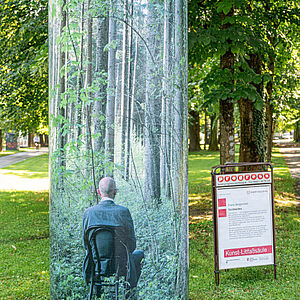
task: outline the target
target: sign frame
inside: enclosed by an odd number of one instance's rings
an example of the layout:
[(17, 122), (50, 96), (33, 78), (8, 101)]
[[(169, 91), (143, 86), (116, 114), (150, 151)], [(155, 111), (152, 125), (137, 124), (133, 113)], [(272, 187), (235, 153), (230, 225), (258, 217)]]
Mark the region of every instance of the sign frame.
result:
[[(218, 225), (218, 215), (217, 211), (218, 207), (217, 201), (217, 176), (227, 174), (236, 178), (234, 175), (239, 175), (243, 173), (252, 174), (254, 179), (256, 178), (254, 173), (267, 172), (271, 172), (271, 179), (266, 180), (265, 185), (270, 185), (271, 195), (270, 194), (271, 202), (271, 209), (272, 237), (273, 263), (269, 264), (262, 264), (265, 265), (274, 265), (274, 278), (277, 279), (276, 249), (275, 238), (275, 227), (274, 204), (274, 195), (273, 172), (273, 167), (271, 163), (261, 162), (256, 163), (227, 163), (224, 165), (219, 165), (212, 167), (211, 171), (212, 181), (212, 195), (213, 213), (214, 245), (214, 249), (215, 283), (218, 287), (220, 281), (219, 252), (219, 238), (218, 234), (219, 230)], [(257, 186), (258, 184), (250, 181), (249, 183), (245, 184), (245, 182), (239, 184), (231, 183), (230, 186), (236, 187)], [(237, 167), (240, 170), (236, 171)], [(248, 267), (247, 265), (242, 267)], [(225, 269), (226, 272), (229, 269)], [(257, 264), (254, 266), (258, 266)]]

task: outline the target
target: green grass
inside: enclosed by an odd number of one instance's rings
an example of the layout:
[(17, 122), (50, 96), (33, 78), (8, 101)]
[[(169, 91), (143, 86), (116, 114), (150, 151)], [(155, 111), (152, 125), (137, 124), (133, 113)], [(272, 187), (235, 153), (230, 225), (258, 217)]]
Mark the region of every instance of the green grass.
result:
[(14, 150), (8, 150), (10, 151), (5, 150), (1, 152), (0, 153), (0, 157), (2, 157), (17, 153), (20, 151)]
[(212, 166), (219, 164), (218, 152), (204, 151), (190, 154), (189, 158), (190, 218), (190, 282), (189, 286), (190, 292), (190, 299), (194, 300), (203, 299), (299, 299), (299, 282), (296, 277), (299, 269), (299, 233), (300, 225), (295, 206), (296, 201), (293, 186), (294, 182), (278, 149), (274, 149), (273, 157), (275, 193), (275, 219), (278, 280), (274, 280), (273, 271), (273, 266), (232, 269), (227, 272), (221, 271), (219, 288), (215, 287), (214, 279), (213, 236), (212, 209), (210, 171)]
[[(1, 191), (0, 194), (0, 293), (0, 299), (49, 299), (49, 214), (48, 212), (49, 192), (15, 191)], [(42, 157), (35, 157), (7, 168), (15, 172), (20, 171), (19, 175), (27, 178), (39, 174), (46, 176), (48, 167), (47, 162), (47, 154)], [(20, 175), (23, 171), (24, 175)]]
[(30, 158), (26, 160), (4, 168), (2, 168), (2, 170), (6, 170), (4, 174), (11, 175), (15, 175), (20, 176), (24, 178), (32, 178), (30, 179), (38, 178), (42, 179), (44, 178), (48, 178), (48, 165), (49, 157), (48, 153), (39, 156)]

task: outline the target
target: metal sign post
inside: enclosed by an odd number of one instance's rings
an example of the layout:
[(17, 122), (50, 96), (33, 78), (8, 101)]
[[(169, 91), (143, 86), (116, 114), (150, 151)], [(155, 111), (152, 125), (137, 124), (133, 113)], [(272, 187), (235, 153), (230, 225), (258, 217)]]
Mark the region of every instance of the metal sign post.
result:
[[(214, 233), (215, 284), (219, 286), (219, 278), (220, 270), (227, 270), (233, 268), (268, 265), (274, 265), (274, 275), (276, 280), (276, 261), (275, 240), (274, 217), (273, 173), (273, 166), (269, 163), (230, 163), (232, 164), (220, 165), (212, 168), (211, 172), (212, 178), (213, 217)], [(243, 171), (248, 169), (252, 171)]]

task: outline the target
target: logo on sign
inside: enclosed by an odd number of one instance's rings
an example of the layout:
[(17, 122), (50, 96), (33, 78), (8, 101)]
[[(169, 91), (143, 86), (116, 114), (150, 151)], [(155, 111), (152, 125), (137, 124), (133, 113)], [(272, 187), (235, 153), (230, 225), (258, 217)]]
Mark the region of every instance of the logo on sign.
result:
[(239, 175), (238, 178), (239, 181), (242, 181), (243, 179), (243, 175)]
[(264, 175), (265, 179), (269, 179), (270, 175), (267, 173), (265, 174)]
[(219, 217), (221, 218), (222, 217), (226, 217), (227, 215), (226, 209), (219, 209)]
[(237, 180), (237, 176), (233, 175), (231, 178), (232, 181), (236, 181)]
[(230, 179), (230, 176), (225, 176), (225, 180), (227, 183)]
[(256, 174), (252, 174), (251, 177), (252, 180), (255, 180), (256, 178)]
[(223, 182), (223, 177), (221, 176), (218, 177), (218, 182)]
[(226, 206), (226, 198), (222, 198), (218, 199), (218, 205), (219, 207)]
[(250, 175), (248, 174), (246, 175), (245, 176), (245, 180), (249, 180), (250, 179)]
[(263, 175), (262, 174), (258, 174), (258, 179), (263, 179)]

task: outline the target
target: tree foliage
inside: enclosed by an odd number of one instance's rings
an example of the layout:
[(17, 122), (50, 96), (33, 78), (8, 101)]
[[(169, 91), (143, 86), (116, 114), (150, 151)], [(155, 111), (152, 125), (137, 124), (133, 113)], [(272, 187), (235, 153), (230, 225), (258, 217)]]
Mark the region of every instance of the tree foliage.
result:
[[(252, 0), (242, 1), (225, 0), (221, 1), (198, 1), (190, 0), (189, 5), (189, 55), (190, 69), (198, 68), (198, 85), (203, 95), (202, 102), (216, 106), (219, 99), (226, 101), (231, 98), (236, 103), (242, 99), (248, 99), (253, 105), (253, 109), (261, 113), (263, 122), (265, 111), (271, 110), (271, 122), (275, 122), (283, 107), (292, 112), (296, 103), (297, 91), (299, 87), (299, 53), (298, 49), (299, 43), (299, 1), (256, 1)], [(229, 50), (234, 54), (233, 72), (220, 66), (219, 62), (223, 55)], [(209, 72), (202, 71), (201, 67), (214, 60)], [(262, 136), (255, 137), (258, 140), (265, 141), (264, 131)], [(266, 127), (265, 131), (268, 135), (272, 134)], [(257, 58), (254, 67), (253, 60), (255, 55)], [(197, 77), (193, 70), (193, 78)], [(297, 119), (296, 113), (293, 119)]]
[(24, 131), (34, 131), (48, 126), (48, 58), (47, 35), (47, 1), (43, 0), (21, 0), (19, 1), (9, 0), (0, 2), (0, 42), (1, 46), (0, 51), (0, 95), (1, 119), (5, 120), (7, 128)]

